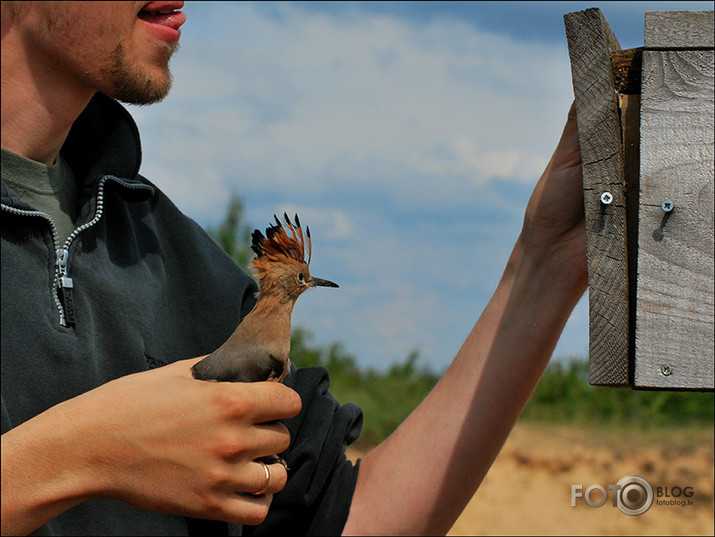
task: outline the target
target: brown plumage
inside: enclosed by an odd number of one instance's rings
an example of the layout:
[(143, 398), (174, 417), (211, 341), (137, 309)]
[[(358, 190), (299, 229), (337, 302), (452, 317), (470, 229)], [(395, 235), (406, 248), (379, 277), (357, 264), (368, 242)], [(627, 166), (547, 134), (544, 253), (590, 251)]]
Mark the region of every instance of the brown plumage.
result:
[(308, 288), (317, 286), (338, 287), (334, 282), (311, 277), (309, 267), (312, 251), (312, 243), (308, 227), (303, 234), (297, 214), (293, 223), (285, 213), (283, 223), (275, 216), (276, 224), (267, 228), (265, 237), (258, 229), (252, 233), (252, 248), (256, 255), (251, 266), (256, 272), (259, 282), (259, 296), (253, 309), (242, 321), (228, 340), (209, 356), (193, 366), (192, 371), (194, 377), (201, 380), (240, 382), (251, 382), (269, 380), (281, 381), (289, 371), (289, 359), (292, 309), (296, 299)]

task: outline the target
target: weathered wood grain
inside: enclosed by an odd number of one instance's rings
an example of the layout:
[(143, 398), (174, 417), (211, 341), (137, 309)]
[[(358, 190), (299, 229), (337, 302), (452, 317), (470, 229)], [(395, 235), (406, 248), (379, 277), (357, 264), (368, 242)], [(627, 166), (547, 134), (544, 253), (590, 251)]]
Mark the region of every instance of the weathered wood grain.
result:
[[(621, 48), (610, 27), (599, 9), (595, 8), (564, 15), (565, 25), (572, 71), (582, 162), (587, 241), (587, 253), (589, 288), (589, 382), (596, 385), (627, 385), (629, 381), (629, 331), (626, 235), (626, 207), (622, 156), (621, 131), (617, 98), (614, 88), (611, 54)], [(606, 205), (601, 202), (603, 192), (611, 192), (612, 202)]]
[(645, 48), (670, 50), (684, 48), (713, 48), (715, 39), (714, 11), (647, 11), (645, 15)]
[[(634, 386), (639, 387), (686, 389), (713, 389), (714, 364), (713, 249), (714, 144), (713, 50), (665, 51), (645, 50), (643, 54), (640, 141), (640, 190)], [(671, 200), (675, 207), (668, 214), (660, 207), (664, 200)], [(646, 25), (654, 24), (651, 16)]]

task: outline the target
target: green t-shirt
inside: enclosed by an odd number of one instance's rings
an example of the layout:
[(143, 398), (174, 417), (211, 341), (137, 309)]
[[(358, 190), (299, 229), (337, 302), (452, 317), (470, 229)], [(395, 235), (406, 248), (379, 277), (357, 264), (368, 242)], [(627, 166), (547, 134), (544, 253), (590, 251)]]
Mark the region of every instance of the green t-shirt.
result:
[(2, 148), (1, 173), (2, 178), (18, 197), (34, 208), (50, 216), (54, 223), (58, 234), (59, 246), (63, 245), (69, 236), (74, 230), (77, 217), (78, 196), (77, 183), (74, 175), (64, 159), (58, 156), (53, 165), (47, 165), (27, 158)]

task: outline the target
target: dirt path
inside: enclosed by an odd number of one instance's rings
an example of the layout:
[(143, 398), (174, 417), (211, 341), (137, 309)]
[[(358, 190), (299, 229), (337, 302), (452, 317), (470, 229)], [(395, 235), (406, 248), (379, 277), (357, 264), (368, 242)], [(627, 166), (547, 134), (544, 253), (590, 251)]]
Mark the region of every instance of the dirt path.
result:
[[(650, 433), (626, 431), (590, 431), (558, 426), (542, 426), (518, 424), (512, 433), (482, 485), (448, 535), (713, 535), (714, 514), (713, 493), (714, 468), (713, 430), (658, 431)], [(667, 487), (671, 498), (657, 497), (650, 510), (639, 516), (628, 516), (612, 505), (609, 484), (615, 485), (623, 476), (641, 475), (654, 487)], [(590, 507), (582, 497), (577, 499), (576, 507), (571, 507), (571, 488), (573, 484), (582, 485), (582, 493), (593, 484), (601, 485), (609, 494), (608, 500), (601, 508)], [(678, 500), (693, 500), (691, 506), (659, 505), (658, 500), (673, 500), (672, 494), (680, 492), (672, 487), (692, 487), (693, 494), (689, 499), (681, 494)], [(590, 500), (597, 503), (602, 496), (595, 490)]]
[[(632, 436), (614, 433), (597, 433), (560, 427), (540, 427), (519, 425), (514, 430), (479, 490), (448, 535), (619, 535), (713, 535), (713, 432), (683, 432), (681, 438), (661, 434)], [(591, 507), (581, 498), (577, 498), (575, 507), (571, 507), (571, 484), (583, 485), (583, 491), (593, 484), (599, 484), (610, 493), (607, 485), (616, 484), (623, 476), (641, 475), (655, 487), (693, 487), (692, 506), (657, 505), (657, 500), (647, 512), (639, 516), (628, 516), (612, 505), (611, 498), (600, 508)], [(592, 499), (596, 504), (600, 498), (600, 492), (594, 492)]]

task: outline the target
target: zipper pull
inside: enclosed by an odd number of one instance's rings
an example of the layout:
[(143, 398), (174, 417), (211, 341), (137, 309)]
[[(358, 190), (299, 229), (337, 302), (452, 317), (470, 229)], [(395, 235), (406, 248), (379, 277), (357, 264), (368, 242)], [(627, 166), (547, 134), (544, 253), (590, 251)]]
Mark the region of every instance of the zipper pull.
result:
[(57, 264), (59, 270), (60, 282), (62, 288), (73, 288), (73, 282), (72, 278), (67, 275), (67, 267), (69, 255), (69, 250), (62, 248), (57, 251)]
[(59, 278), (60, 290), (65, 308), (65, 319), (64, 326), (75, 325), (75, 315), (72, 292), (73, 286), (73, 279), (67, 275), (67, 268), (69, 253), (68, 249), (62, 248), (57, 251), (57, 262), (59, 274)]

